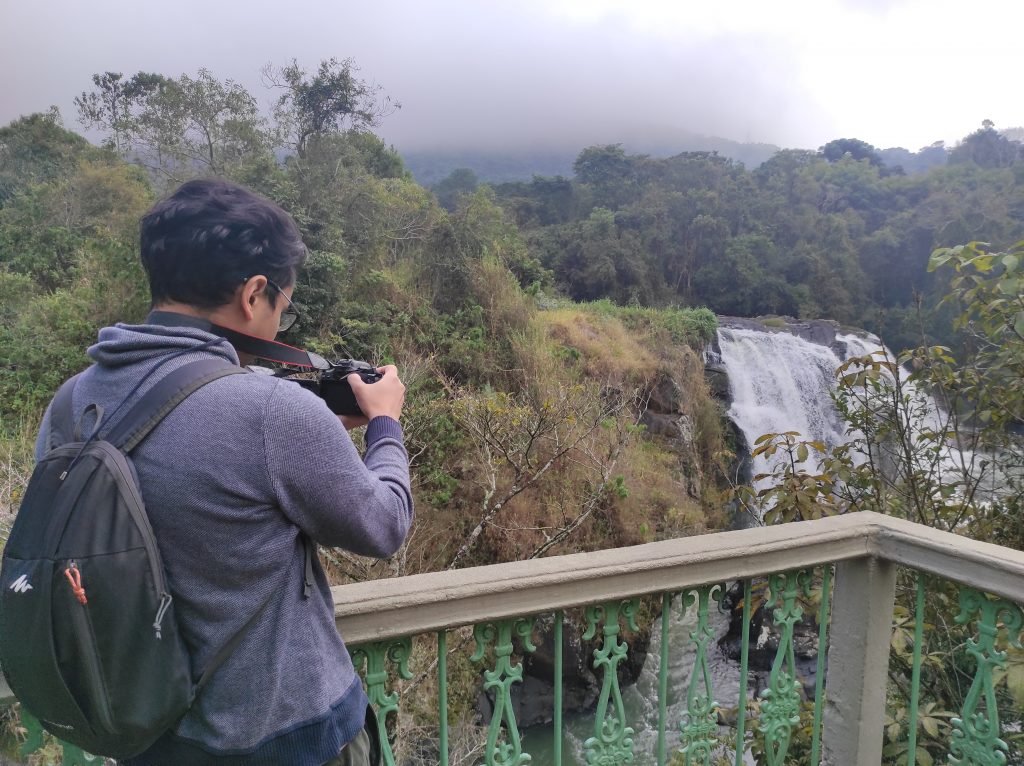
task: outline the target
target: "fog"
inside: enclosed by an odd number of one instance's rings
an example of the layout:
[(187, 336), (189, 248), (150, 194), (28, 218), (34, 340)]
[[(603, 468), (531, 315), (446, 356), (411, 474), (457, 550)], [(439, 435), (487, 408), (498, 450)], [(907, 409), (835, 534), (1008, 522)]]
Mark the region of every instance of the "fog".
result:
[[(78, 129), (72, 98), (91, 86), (91, 73), (151, 71), (174, 76), (206, 67), (219, 77), (237, 79), (268, 105), (272, 96), (262, 85), (259, 71), (265, 63), (283, 64), (294, 58), (310, 70), (326, 57), (354, 58), (365, 77), (403, 106), (382, 124), (379, 133), (400, 149), (578, 147), (600, 142), (669, 143), (683, 132), (812, 149), (839, 136), (855, 136), (880, 146), (902, 145), (913, 150), (937, 140), (953, 141), (992, 118), (1000, 128), (1024, 124), (1024, 107), (1005, 84), (1024, 61), (1012, 36), (1021, 12), (1012, 4), (979, 0), (968, 7), (948, 0), (798, 0), (769, 4), (754, 0), (722, 1), (707, 9), (685, 2), (598, 0), (419, 2), (215, 2), (133, 3), (126, 0), (0, 1), (0, 62), (6, 77), (0, 95), (0, 123), (57, 104), (68, 126)], [(974, 54), (955, 49), (984, 49)]]

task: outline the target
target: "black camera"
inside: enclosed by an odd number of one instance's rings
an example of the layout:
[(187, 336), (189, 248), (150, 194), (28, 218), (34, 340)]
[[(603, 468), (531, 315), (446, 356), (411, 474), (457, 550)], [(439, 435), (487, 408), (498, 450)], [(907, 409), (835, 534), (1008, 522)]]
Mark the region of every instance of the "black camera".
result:
[(370, 384), (377, 382), (383, 377), (374, 366), (366, 362), (352, 359), (342, 359), (334, 362), (328, 362), (328, 367), (313, 374), (299, 373), (305, 377), (288, 376), (286, 379), (293, 381), (322, 398), (332, 412), (338, 415), (363, 415), (348, 381), (348, 376), (356, 372), (364, 382)]

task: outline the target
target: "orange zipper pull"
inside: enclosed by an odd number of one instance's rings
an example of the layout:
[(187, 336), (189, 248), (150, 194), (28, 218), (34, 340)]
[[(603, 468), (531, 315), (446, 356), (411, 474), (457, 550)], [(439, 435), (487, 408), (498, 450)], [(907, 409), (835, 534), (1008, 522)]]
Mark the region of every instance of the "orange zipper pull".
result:
[(78, 601), (83, 605), (87, 604), (87, 599), (85, 591), (81, 581), (81, 574), (75, 563), (71, 562), (69, 567), (65, 571), (65, 575), (71, 585), (74, 594)]

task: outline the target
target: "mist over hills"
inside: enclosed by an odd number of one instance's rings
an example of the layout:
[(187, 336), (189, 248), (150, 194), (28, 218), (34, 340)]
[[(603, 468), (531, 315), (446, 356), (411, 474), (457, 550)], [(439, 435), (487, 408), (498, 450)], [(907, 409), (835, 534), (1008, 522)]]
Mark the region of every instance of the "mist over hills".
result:
[(652, 130), (640, 135), (628, 135), (616, 140), (582, 141), (577, 145), (562, 145), (496, 148), (419, 148), (399, 151), (416, 180), (427, 187), (436, 184), (457, 168), (471, 169), (482, 182), (498, 183), (531, 179), (534, 175), (547, 176), (572, 176), (572, 163), (584, 147), (598, 143), (621, 143), (624, 149), (631, 154), (647, 154), (657, 158), (664, 158), (691, 151), (715, 152), (753, 169), (768, 159), (782, 148), (773, 144), (735, 141), (730, 139), (681, 131)]
[[(625, 137), (621, 140), (594, 142), (582, 142), (577, 145), (482, 147), (454, 148), (450, 147), (399, 149), (407, 167), (420, 184), (430, 187), (449, 176), (454, 169), (471, 169), (482, 183), (499, 183), (530, 180), (534, 176), (573, 176), (572, 166), (580, 151), (590, 145), (620, 143), (629, 154), (646, 154), (656, 158), (665, 158), (686, 152), (715, 152), (752, 170), (784, 148), (770, 143), (742, 142), (720, 137), (686, 132), (676, 132), (670, 135), (663, 131), (656, 131), (644, 136)], [(891, 168), (901, 167), (906, 174), (916, 174), (945, 163), (950, 150), (940, 141), (915, 152), (902, 147), (875, 149), (884, 164)], [(1024, 133), (1024, 128), (999, 131), (1012, 140), (1020, 140), (1013, 131)]]

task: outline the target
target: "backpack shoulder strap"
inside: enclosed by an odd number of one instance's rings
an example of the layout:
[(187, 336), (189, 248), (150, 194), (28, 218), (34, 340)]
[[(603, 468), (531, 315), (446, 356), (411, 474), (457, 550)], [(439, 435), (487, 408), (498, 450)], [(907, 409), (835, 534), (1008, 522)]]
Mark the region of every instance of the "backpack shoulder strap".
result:
[(55, 395), (50, 407), (50, 415), (46, 446), (47, 451), (51, 450), (60, 445), (73, 441), (74, 429), (73, 405), (72, 401), (74, 388), (82, 373), (78, 373), (63, 384)]
[(179, 404), (198, 389), (215, 380), (228, 375), (247, 373), (244, 369), (227, 363), (222, 359), (209, 358), (201, 360), (179, 367), (166, 375), (139, 399), (132, 407), (112, 428), (105, 439), (125, 453), (129, 453)]

